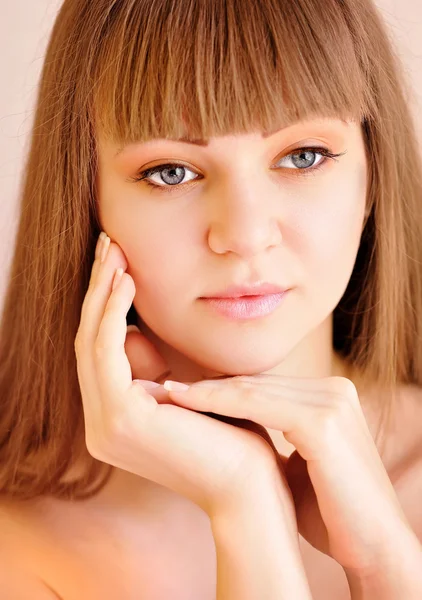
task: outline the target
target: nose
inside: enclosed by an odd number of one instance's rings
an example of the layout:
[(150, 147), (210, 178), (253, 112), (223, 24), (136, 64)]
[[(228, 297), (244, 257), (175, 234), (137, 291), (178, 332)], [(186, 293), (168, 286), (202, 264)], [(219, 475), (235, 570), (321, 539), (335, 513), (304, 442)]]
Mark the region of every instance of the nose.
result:
[(261, 186), (237, 186), (229, 186), (218, 195), (218, 201), (215, 197), (211, 200), (212, 206), (212, 214), (208, 234), (208, 243), (211, 250), (217, 254), (234, 253), (245, 259), (250, 259), (266, 251), (271, 248), (281, 244), (282, 238), (279, 222), (279, 216), (276, 205), (275, 191)]

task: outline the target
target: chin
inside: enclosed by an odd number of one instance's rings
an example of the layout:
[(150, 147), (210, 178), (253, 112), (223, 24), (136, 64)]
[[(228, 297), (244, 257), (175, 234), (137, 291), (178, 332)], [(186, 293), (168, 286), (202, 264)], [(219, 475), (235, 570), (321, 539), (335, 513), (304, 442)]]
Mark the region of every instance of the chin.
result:
[(222, 375), (232, 376), (251, 375), (261, 374), (271, 370), (283, 362), (285, 355), (281, 355), (280, 348), (275, 351), (268, 348), (266, 353), (260, 352), (257, 348), (245, 349), (232, 353), (217, 350), (213, 352), (211, 348), (208, 348), (206, 353), (201, 352), (201, 360), (198, 362), (198, 355), (192, 356), (192, 360), (208, 371), (216, 372)]

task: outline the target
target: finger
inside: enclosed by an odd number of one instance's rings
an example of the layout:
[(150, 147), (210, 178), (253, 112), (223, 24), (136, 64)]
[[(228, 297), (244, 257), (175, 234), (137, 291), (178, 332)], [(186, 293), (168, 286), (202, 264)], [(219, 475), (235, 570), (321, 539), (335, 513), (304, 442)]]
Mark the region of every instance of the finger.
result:
[(110, 242), (110, 238), (105, 239), (105, 251), (108, 246), (108, 252), (104, 262), (98, 262), (95, 273), (91, 277), (92, 282), (86, 296), (81, 316), (81, 331), (84, 343), (88, 346), (92, 348), (97, 336), (106, 305), (111, 293), (113, 279), (117, 268), (127, 269), (127, 262), (123, 254), (118, 245)]
[(287, 388), (281, 390), (279, 386), (268, 386), (264, 389), (257, 385), (243, 383), (242, 385), (230, 383), (223, 384), (219, 381), (206, 384), (202, 382), (194, 383), (185, 391), (169, 391), (170, 397), (180, 405), (193, 410), (209, 411), (214, 413), (248, 419), (270, 428), (288, 432), (294, 428), (305, 419), (309, 419), (309, 407), (316, 406), (321, 403), (323, 394), (319, 392), (313, 392)]
[[(81, 310), (81, 324), (83, 323), (89, 300), (88, 300), (91, 295), (94, 288), (98, 273), (101, 263), (101, 254), (103, 246), (104, 241), (107, 236), (102, 231), (97, 242), (95, 253), (95, 259), (93, 264), (91, 268), (91, 272), (90, 277), (88, 288), (85, 295)], [(81, 329), (81, 327), (78, 328)]]
[(312, 406), (319, 407), (321, 403), (328, 404), (332, 403), (334, 398), (340, 398), (347, 402), (354, 410), (364, 427), (367, 426), (361, 403), (356, 387), (352, 381), (343, 377), (307, 378), (290, 378), (265, 374), (254, 376), (238, 376), (217, 380), (204, 380), (194, 383), (195, 387), (207, 386), (220, 387), (228, 386), (236, 389), (249, 388), (255, 388), (259, 394), (259, 389), (266, 394), (277, 396), (281, 395), (286, 399), (291, 398), (296, 403), (304, 402)]
[(128, 273), (122, 273), (118, 285), (112, 290), (106, 305), (94, 346), (94, 356), (100, 392), (102, 397), (106, 398), (111, 402), (119, 402), (120, 398), (125, 394), (132, 385), (132, 379), (131, 366), (125, 351), (126, 329), (126, 316), (132, 304), (136, 291), (134, 281)]
[[(242, 382), (263, 386), (273, 385), (300, 390), (326, 390), (337, 391), (340, 393), (350, 392), (350, 389), (353, 385), (351, 381), (343, 377), (321, 377), (317, 378), (305, 377), (292, 377), (280, 376), (269, 374), (259, 374), (255, 375), (245, 375), (219, 380), (219, 384), (225, 381)], [(204, 379), (203, 384), (207, 383)]]
[(125, 257), (116, 244), (111, 244), (109, 239), (104, 233), (105, 249), (109, 251), (106, 260), (101, 263), (101, 256), (104, 246), (99, 242), (96, 248), (96, 253), (91, 275), (89, 287), (82, 306), (80, 322), (75, 342), (77, 358), (77, 365), (78, 377), (82, 393), (82, 397), (86, 417), (89, 418), (91, 410), (100, 409), (100, 401), (98, 384), (96, 374), (94, 355), (94, 346), (100, 324), (110, 292), (113, 275), (113, 266), (126, 265)]
[(97, 388), (95, 378), (95, 373), (93, 377), (92, 360), (91, 363), (91, 372), (87, 364), (90, 360), (91, 356), (87, 351), (87, 347), (86, 343), (82, 344), (84, 333), (84, 323), (86, 319), (88, 300), (94, 288), (101, 262), (101, 250), (103, 246), (103, 242), (106, 236), (104, 232), (101, 232), (96, 246), (94, 262), (92, 266), (88, 288), (82, 305), (80, 322), (75, 340), (75, 351), (77, 358), (77, 369), (79, 385), (81, 390), (82, 399), (84, 406), (85, 420), (87, 428), (91, 427), (92, 411), (95, 410), (96, 403), (94, 399), (97, 394)]

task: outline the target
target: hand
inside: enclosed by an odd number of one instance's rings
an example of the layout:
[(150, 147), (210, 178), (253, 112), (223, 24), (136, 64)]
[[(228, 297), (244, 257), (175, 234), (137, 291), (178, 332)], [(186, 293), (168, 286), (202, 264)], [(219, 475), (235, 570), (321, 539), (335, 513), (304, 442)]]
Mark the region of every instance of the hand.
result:
[(333, 558), (345, 568), (357, 573), (368, 572), (377, 560), (391, 553), (391, 547), (404, 531), (410, 529), (366, 423), (355, 386), (349, 379), (338, 377), (318, 379), (286, 378), (269, 375), (235, 377), (216, 381), (205, 381), (194, 383), (185, 392), (169, 392), (173, 401), (182, 407), (252, 420), (265, 427), (282, 431), (287, 441), (297, 447), (288, 460), (284, 459), (286, 476), (294, 498), (299, 532), (314, 547)]
[[(132, 373), (145, 377), (142, 365), (157, 374), (165, 365), (161, 357), (141, 335), (131, 332), (128, 345), (136, 356), (132, 367), (125, 350), (127, 328), (125, 318), (135, 295), (134, 281), (128, 273), (124, 273), (118, 286), (112, 291), (113, 278), (117, 268), (127, 269), (127, 261), (117, 244), (110, 244), (105, 262), (100, 262), (101, 246), (99, 242), (88, 290), (83, 303), (80, 323), (75, 342), (78, 375), (84, 410), (87, 448), (91, 455), (100, 460), (158, 483), (188, 498), (205, 510), (210, 516), (230, 502), (239, 502), (250, 484), (269, 484), (279, 467), (275, 449), (265, 429), (258, 425), (241, 419), (200, 414), (172, 403), (166, 391), (158, 385), (155, 390), (146, 390), (141, 383), (132, 380)], [(283, 490), (285, 504), (296, 525), (294, 507), (289, 488), (286, 484)], [(110, 241), (108, 237), (104, 247), (106, 251)]]

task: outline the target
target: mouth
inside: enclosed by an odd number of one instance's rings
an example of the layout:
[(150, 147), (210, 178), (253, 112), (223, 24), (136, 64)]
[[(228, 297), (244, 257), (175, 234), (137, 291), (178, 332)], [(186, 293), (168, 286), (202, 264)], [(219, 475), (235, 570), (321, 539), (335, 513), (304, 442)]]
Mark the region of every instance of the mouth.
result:
[(230, 285), (223, 290), (213, 293), (208, 294), (203, 297), (216, 299), (223, 298), (233, 298), (257, 296), (264, 296), (283, 293), (288, 290), (288, 286), (282, 286), (272, 283), (260, 281), (254, 281), (256, 282), (239, 285)]
[(274, 312), (280, 305), (289, 290), (263, 294), (243, 295), (235, 297), (205, 297), (199, 299), (203, 302), (216, 313), (227, 318), (237, 320), (245, 320), (261, 318)]

